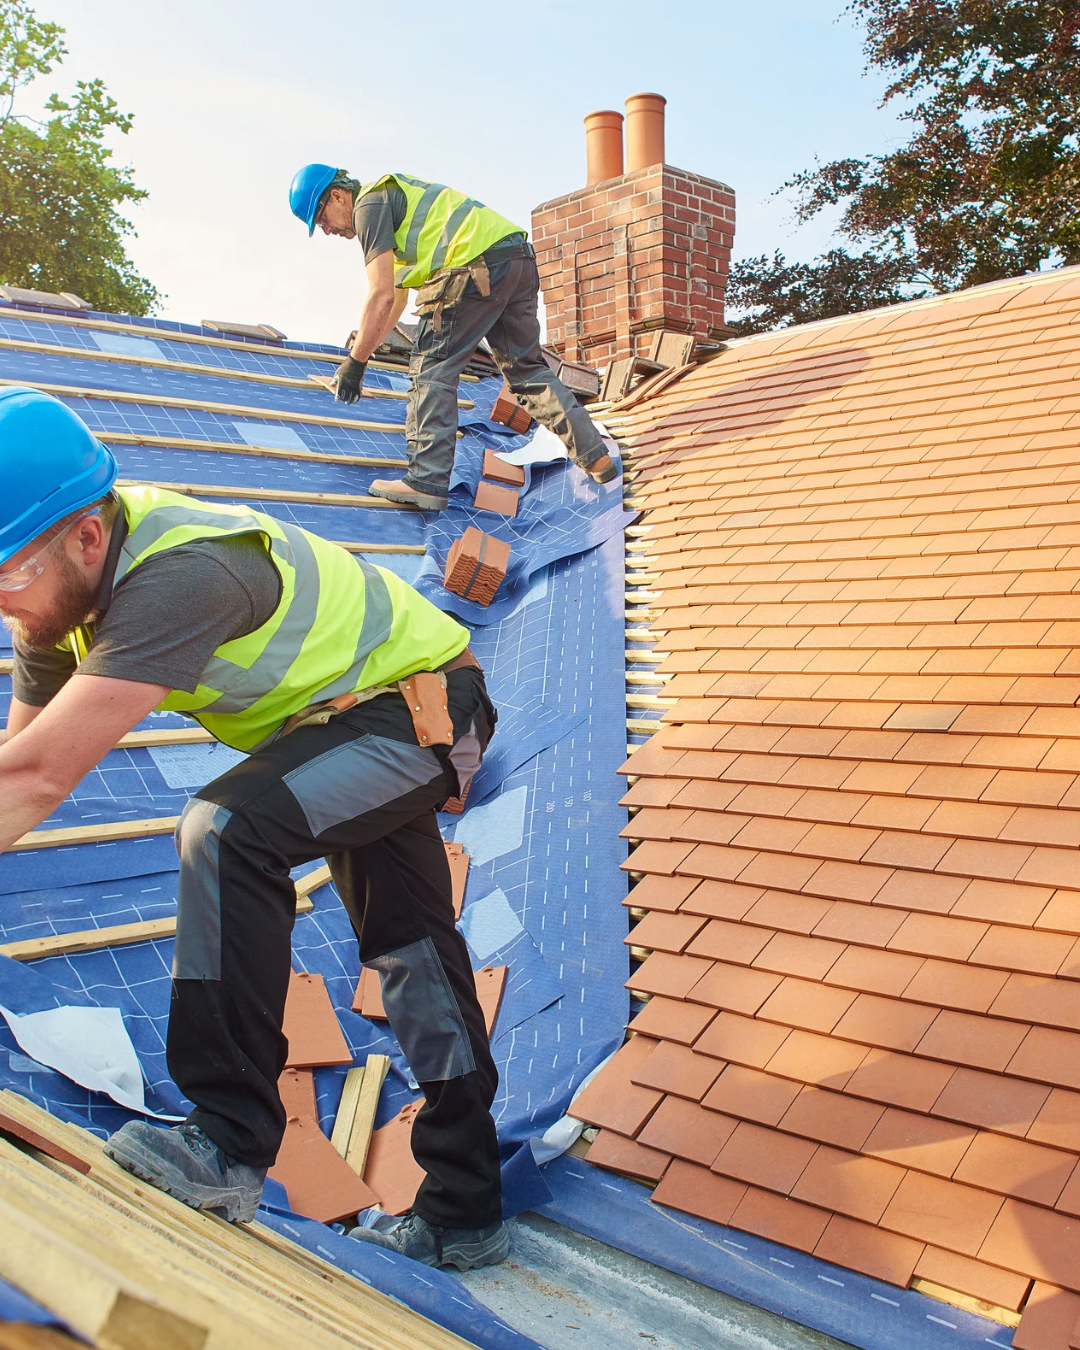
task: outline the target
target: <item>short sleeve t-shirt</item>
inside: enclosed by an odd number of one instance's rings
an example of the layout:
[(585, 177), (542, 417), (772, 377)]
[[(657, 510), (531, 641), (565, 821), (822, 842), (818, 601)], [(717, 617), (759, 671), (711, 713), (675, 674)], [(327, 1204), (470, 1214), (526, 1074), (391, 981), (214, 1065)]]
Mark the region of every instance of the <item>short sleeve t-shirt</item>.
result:
[(357, 200), (353, 214), (353, 222), (357, 237), (364, 252), (365, 264), (370, 264), (376, 257), (395, 248), (395, 235), (407, 212), (407, 199), (403, 190), (392, 184), (387, 187), (365, 194)]
[[(258, 537), (251, 535), (196, 541), (149, 558), (112, 587), (126, 528), (122, 516), (115, 524), (95, 610), (90, 651), (78, 667), (80, 673), (160, 685), (189, 693), (194, 692), (215, 649), (223, 643), (254, 631), (268, 620), (280, 602), (281, 584), (277, 570)], [(36, 650), (14, 639), (13, 695), (29, 706), (45, 706), (77, 670), (74, 654), (58, 649)]]

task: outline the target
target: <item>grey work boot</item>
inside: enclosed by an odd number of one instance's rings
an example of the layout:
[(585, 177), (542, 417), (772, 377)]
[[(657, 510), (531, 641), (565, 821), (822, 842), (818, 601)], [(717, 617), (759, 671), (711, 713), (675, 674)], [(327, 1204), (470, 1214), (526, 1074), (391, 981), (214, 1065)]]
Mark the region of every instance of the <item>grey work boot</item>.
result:
[(618, 475), (619, 469), (609, 455), (605, 453), (586, 465), (579, 465), (589, 477), (599, 484), (605, 484), (615, 479)]
[(375, 1228), (354, 1227), (349, 1236), (397, 1252), (429, 1266), (451, 1265), (462, 1271), (500, 1262), (508, 1256), (510, 1247), (509, 1229), (504, 1222), (476, 1229), (454, 1229), (433, 1226), (412, 1211), (401, 1218), (380, 1217)]
[(369, 491), (372, 495), (398, 503), (413, 506), (421, 510), (438, 512), (447, 508), (448, 498), (427, 494), (413, 488), (403, 480), (374, 480), (370, 485)]
[(154, 1127), (143, 1121), (130, 1121), (113, 1134), (104, 1146), (105, 1153), (127, 1171), (195, 1209), (207, 1211), (232, 1222), (249, 1222), (255, 1218), (267, 1170), (231, 1161), (197, 1125), (189, 1122), (170, 1129)]

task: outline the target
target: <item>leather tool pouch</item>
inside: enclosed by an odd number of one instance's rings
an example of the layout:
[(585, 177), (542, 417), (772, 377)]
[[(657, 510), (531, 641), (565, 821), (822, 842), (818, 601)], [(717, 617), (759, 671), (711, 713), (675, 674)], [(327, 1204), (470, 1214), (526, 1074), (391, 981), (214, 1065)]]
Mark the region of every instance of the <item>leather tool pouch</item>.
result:
[(490, 277), (486, 261), (481, 257), (462, 267), (440, 269), (433, 273), (429, 281), (417, 289), (415, 305), (417, 314), (432, 317), (435, 332), (441, 331), (443, 312), (458, 304), (471, 277), (482, 297), (490, 296)]
[(407, 704), (412, 720), (418, 744), (426, 748), (433, 748), (440, 745), (450, 746), (454, 745), (454, 731), (448, 708), (446, 677), (442, 673), (425, 671), (416, 673), (399, 682), (399, 689)]

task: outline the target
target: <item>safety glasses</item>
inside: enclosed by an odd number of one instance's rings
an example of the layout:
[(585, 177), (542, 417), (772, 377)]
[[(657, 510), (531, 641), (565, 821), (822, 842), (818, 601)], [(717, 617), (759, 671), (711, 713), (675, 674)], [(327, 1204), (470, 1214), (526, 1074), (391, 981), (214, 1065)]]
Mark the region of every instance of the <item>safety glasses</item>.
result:
[(90, 516), (99, 514), (97, 509), (84, 513), (57, 533), (36, 553), (17, 567), (7, 571), (0, 570), (0, 592), (18, 592), (24, 590), (43, 573), (49, 561), (69, 533), (83, 520)]

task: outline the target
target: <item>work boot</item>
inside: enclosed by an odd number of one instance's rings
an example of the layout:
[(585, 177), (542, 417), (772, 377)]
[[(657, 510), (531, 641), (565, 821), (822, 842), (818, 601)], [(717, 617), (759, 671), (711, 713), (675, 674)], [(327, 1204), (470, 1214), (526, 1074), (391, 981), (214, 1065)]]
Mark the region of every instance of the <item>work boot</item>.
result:
[(170, 1130), (154, 1127), (143, 1121), (130, 1121), (111, 1136), (104, 1146), (105, 1153), (127, 1171), (195, 1209), (207, 1211), (232, 1222), (249, 1222), (254, 1219), (259, 1203), (267, 1170), (238, 1163), (229, 1158), (195, 1123), (187, 1122)]
[(509, 1228), (503, 1222), (476, 1229), (454, 1229), (431, 1225), (416, 1213), (410, 1212), (400, 1219), (382, 1216), (375, 1222), (381, 1226), (372, 1228), (358, 1227), (351, 1230), (350, 1237), (394, 1251), (429, 1266), (453, 1266), (462, 1271), (500, 1262), (508, 1256), (510, 1247)]
[(372, 495), (402, 504), (414, 506), (421, 510), (437, 512), (445, 510), (448, 504), (448, 498), (436, 496), (418, 491), (403, 480), (374, 480), (371, 484), (369, 490)]
[(605, 453), (586, 465), (582, 464), (577, 465), (597, 484), (605, 484), (612, 481), (618, 476), (619, 470), (611, 456)]

